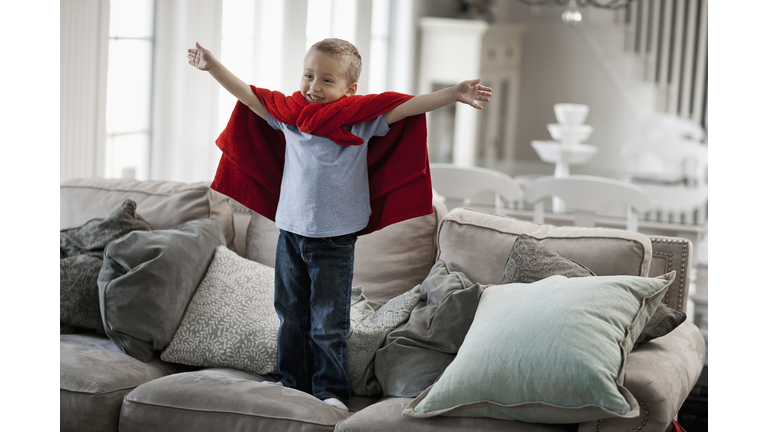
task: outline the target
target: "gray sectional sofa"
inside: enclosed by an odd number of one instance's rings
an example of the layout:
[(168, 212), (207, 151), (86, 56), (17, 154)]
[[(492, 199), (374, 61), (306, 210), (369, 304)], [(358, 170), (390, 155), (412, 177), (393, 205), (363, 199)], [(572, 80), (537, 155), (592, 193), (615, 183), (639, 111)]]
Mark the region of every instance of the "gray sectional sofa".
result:
[[(102, 260), (96, 289), (103, 328), (80, 328), (74, 319), (93, 313), (94, 299), (82, 297), (65, 312), (64, 302), (76, 294), (62, 288), (62, 332), (60, 340), (60, 425), (62, 431), (419, 431), (665, 431), (696, 382), (704, 366), (705, 344), (700, 330), (687, 320), (662, 336), (634, 345), (660, 303), (674, 310), (685, 310), (691, 257), (689, 240), (598, 228), (554, 227), (462, 208), (447, 213), (444, 204), (434, 202), (434, 214), (396, 224), (357, 240), (354, 284), (357, 288), (350, 339), (350, 376), (355, 393), (345, 413), (299, 391), (265, 384), (275, 350), (271, 337), (276, 325), (268, 308), (254, 313), (269, 298), (269, 268), (273, 265), (277, 231), (273, 223), (201, 184), (88, 178), (61, 183), (60, 225), (82, 249), (62, 249), (62, 279), (67, 254), (85, 253)], [(510, 273), (513, 248), (521, 237), (540, 245), (518, 251), (526, 256), (514, 265), (532, 265), (543, 272), (560, 271), (558, 265), (576, 263), (597, 277), (552, 277), (528, 284), (499, 284)], [(146, 222), (152, 229), (107, 234), (120, 237), (86, 251), (81, 237), (94, 232), (94, 223), (114, 216), (120, 208), (123, 216)], [(624, 411), (603, 400), (602, 389), (597, 396), (583, 394), (602, 385), (615, 394)], [(590, 381), (593, 364), (609, 365), (608, 384)], [(551, 267), (541, 266), (529, 249), (560, 259)], [(597, 345), (612, 331), (619, 331), (604, 350)], [(199, 246), (187, 246), (189, 239), (209, 239)], [(621, 287), (605, 295), (607, 283)], [(628, 282), (642, 284), (643, 289), (626, 288)], [(514, 328), (523, 319), (531, 320), (526, 327)], [(580, 323), (598, 319), (597, 327)], [(629, 313), (617, 311), (628, 303)], [(496, 396), (483, 393), (492, 386)]]

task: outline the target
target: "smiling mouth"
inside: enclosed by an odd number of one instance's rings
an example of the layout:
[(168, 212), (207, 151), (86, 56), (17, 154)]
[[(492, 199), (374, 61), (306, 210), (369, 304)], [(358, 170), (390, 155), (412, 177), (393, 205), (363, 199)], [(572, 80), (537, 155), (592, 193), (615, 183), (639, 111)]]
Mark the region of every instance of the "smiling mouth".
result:
[(323, 98), (315, 95), (310, 94), (306, 94), (306, 99), (311, 102), (319, 102), (323, 100)]

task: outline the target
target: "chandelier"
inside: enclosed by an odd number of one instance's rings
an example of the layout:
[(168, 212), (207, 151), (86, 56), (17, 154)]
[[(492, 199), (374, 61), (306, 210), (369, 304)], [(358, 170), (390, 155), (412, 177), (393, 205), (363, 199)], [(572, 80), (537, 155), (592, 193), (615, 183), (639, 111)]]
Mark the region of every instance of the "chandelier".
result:
[(577, 7), (583, 7), (590, 6), (599, 8), (616, 10), (628, 7), (632, 0), (517, 0), (523, 3), (532, 6), (544, 6), (552, 4), (563, 6), (568, 2), (568, 9), (562, 15), (562, 19), (567, 26), (572, 27), (582, 21), (582, 14)]

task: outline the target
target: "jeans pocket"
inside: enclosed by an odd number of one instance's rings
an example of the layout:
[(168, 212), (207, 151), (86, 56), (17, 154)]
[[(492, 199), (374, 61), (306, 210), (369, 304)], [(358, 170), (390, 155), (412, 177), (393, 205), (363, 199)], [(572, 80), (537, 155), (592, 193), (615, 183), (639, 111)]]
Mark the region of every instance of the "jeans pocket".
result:
[(354, 234), (344, 235), (335, 237), (331, 237), (327, 238), (327, 242), (332, 246), (341, 249), (353, 249), (357, 239), (357, 236)]

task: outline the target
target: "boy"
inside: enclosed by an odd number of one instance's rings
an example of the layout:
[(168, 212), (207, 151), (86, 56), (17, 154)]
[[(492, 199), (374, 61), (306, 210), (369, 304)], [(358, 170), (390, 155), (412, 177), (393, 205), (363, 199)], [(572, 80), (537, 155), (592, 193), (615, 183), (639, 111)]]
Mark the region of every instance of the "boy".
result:
[[(304, 391), (345, 412), (350, 395), (347, 373), (347, 340), (355, 241), (358, 234), (366, 233), (372, 219), (378, 217), (378, 207), (373, 216), (367, 157), (369, 139), (387, 135), (391, 125), (409, 117), (422, 114), (457, 101), (482, 109), (475, 101), (490, 101), (491, 89), (479, 84), (480, 80), (466, 81), (447, 89), (415, 97), (389, 92), (379, 95), (355, 96), (362, 63), (359, 53), (351, 43), (338, 39), (326, 39), (315, 44), (307, 51), (299, 90), (290, 97), (249, 86), (233, 75), (207, 50), (197, 44), (188, 54), (190, 64), (209, 73), (239, 101), (229, 125), (218, 141), (247, 141), (250, 133), (261, 137), (260, 124), (242, 113), (241, 103), (285, 137), (284, 165), (278, 189), (279, 197), (273, 219), (280, 230), (275, 265), (275, 307), (279, 318), (277, 366), (278, 382), (274, 383)], [(241, 144), (251, 157), (234, 163), (239, 171), (228, 182), (260, 175), (252, 165), (262, 164), (261, 154), (254, 155), (252, 146)], [(229, 195), (272, 219), (270, 211), (261, 211), (260, 204), (247, 205), (248, 194)], [(223, 175), (226, 151), (216, 177)], [(246, 130), (245, 134), (232, 139), (233, 131)], [(265, 139), (269, 146), (277, 145), (275, 139)], [(419, 138), (425, 142), (425, 130)], [(412, 217), (413, 212), (399, 219)]]

